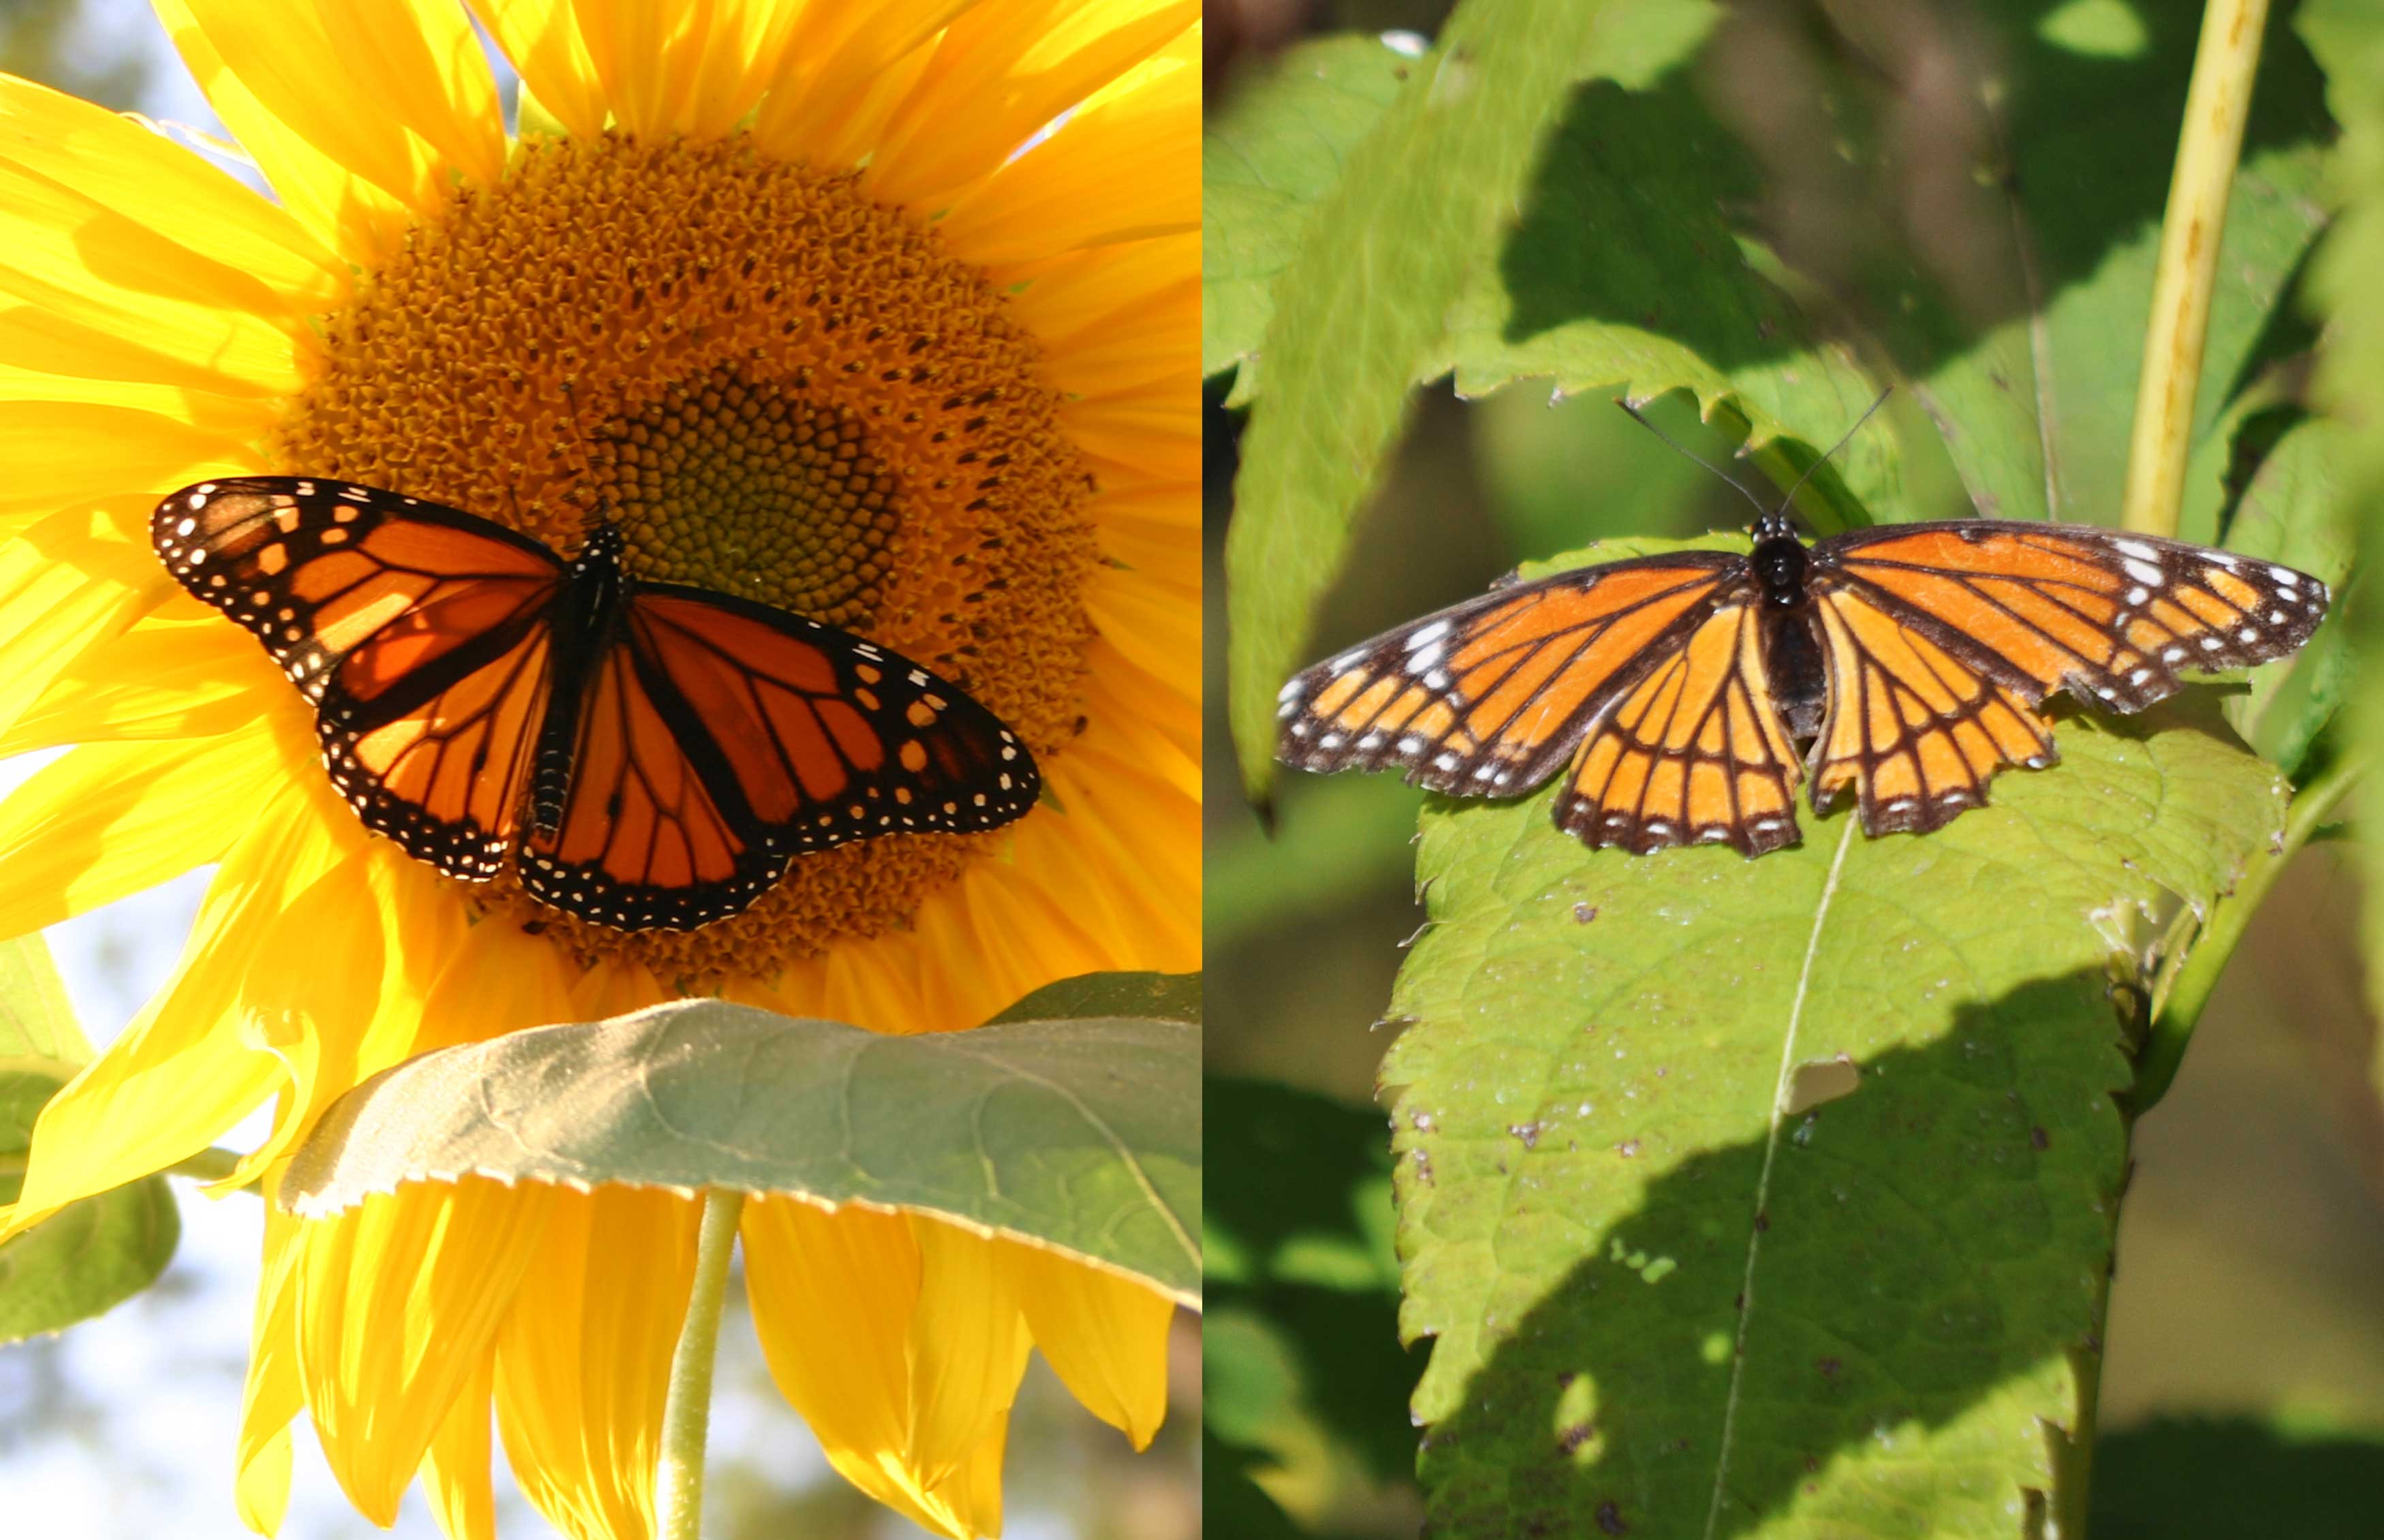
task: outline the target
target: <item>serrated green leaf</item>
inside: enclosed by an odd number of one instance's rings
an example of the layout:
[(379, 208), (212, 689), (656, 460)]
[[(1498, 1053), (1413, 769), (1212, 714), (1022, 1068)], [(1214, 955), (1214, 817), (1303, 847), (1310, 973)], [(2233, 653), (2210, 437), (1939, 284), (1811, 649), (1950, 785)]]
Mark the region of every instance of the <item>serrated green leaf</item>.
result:
[(1090, 1017), (1136, 1017), (1196, 1025), (1201, 1021), (1202, 979), (1198, 974), (1169, 975), (1148, 972), (1113, 972), (1081, 975), (1042, 987), (990, 1019), (987, 1025), (1024, 1021), (1048, 1021)]
[[(1912, 250), (1881, 259), (1866, 280), (1868, 316), (1936, 419), (1980, 515), (2115, 523), (2120, 505), (2162, 217), (2200, 20), (2195, 6), (2135, 6), (2142, 45), (2126, 53), (2075, 47), (2038, 27), (2032, 8), (1982, 11), (2002, 64), (1966, 91), (1960, 109), (1972, 122), (1946, 125), (1949, 139), (1968, 136), (1980, 161), (1971, 187), (1943, 187), (1932, 227), (1912, 230)], [(2195, 442), (2204, 442), (2259, 360), (2295, 344), (2278, 327), (2281, 301), (2327, 218), (2322, 193), (2328, 128), (2315, 68), (2280, 9), (2274, 15), (2229, 204), (2196, 403)], [(1883, 132), (1856, 156), (1884, 187), (1906, 175), (1899, 142)], [(1873, 109), (1890, 123), (1906, 105), (1891, 99)]]
[(1449, 1540), (1512, 1536), (1891, 1534), (2008, 1537), (2037, 1501), (2072, 1521), (2083, 1497), (2064, 1430), (2088, 1415), (2124, 1155), (2122, 1036), (2140, 1017), (2145, 946), (2178, 906), (2201, 913), (2282, 824), (2283, 784), (2234, 742), (2202, 692), (2138, 718), (2061, 717), (2061, 766), (1999, 777), (1993, 803), (1927, 837), (1863, 838), (1848, 813), (1806, 822), (1804, 845), (1749, 863), (1724, 850), (1591, 853), (1551, 826), (1546, 792), (1516, 804), (1445, 804), (1427, 813), (1419, 875), (1431, 881), (1431, 925), (1403, 969), (1392, 1009), (1413, 1019), (1383, 1071), (1395, 1090), (1405, 1333), (1435, 1339), (1415, 1401), (1432, 1532)]
[(424, 1055), (376, 1076), (335, 1102), (294, 1159), (280, 1191), (282, 1203), (303, 1215), (337, 1211), (405, 1182), (481, 1175), (505, 1181), (731, 1188), (922, 1213), (1047, 1247), (1148, 1281), (1189, 1306), (1198, 1303), (1199, 1114), (1198, 1034), (1178, 1022), (1120, 1018), (1014, 1022), (955, 1033), (895, 1037), (714, 1000), (686, 1000), (594, 1024), (548, 1026)]
[(76, 1023), (71, 1005), (46, 946), (38, 933), (0, 941), (0, 1061), (21, 1058), (50, 1060), (78, 1067), (93, 1058), (93, 1049)]
[[(1750, 263), (1729, 215), (1758, 200), (1764, 184), (1757, 161), (1709, 112), (1687, 69), (1674, 69), (1644, 92), (1596, 81), (1574, 93), (1523, 197), (1521, 216), (1493, 260), (1480, 263), (1452, 312), (1445, 355), (1461, 395), (1483, 395), (1525, 378), (1546, 378), (1561, 394), (1620, 389), (1636, 400), (1685, 389), (1708, 418), (1720, 411), (1757, 456), (1784, 436), (1810, 443), (1772, 448), (1765, 466), (1785, 486), (1873, 404), (1880, 388), (1844, 344), (1825, 342), (1794, 299)], [(1805, 503), (1812, 524), (1824, 532), (1937, 511), (1906, 506), (1891, 418), (1870, 422), (1819, 476)]]
[(1536, 149), (1573, 83), (1593, 66), (1596, 29), (1606, 6), (1595, 0), (1464, 0), (1379, 126), (1350, 152), (1343, 175), (1321, 203), (1273, 292), (1274, 314), (1265, 336), (1268, 398), (1244, 438), (1235, 519), (1228, 535), (1230, 714), (1246, 786), (1255, 798), (1270, 784), (1274, 693), (1297, 660), (1315, 602), (1340, 565), (1355, 515), (1405, 417), (1409, 386), (1436, 354), (1450, 304), (1526, 181)]
[(1417, 62), (1372, 35), (1343, 35), (1299, 42), (1235, 80), (1204, 126), (1202, 144), (1202, 377), (1240, 366), (1226, 405), (1244, 405), (1256, 391), (1256, 354), (1273, 312), (1272, 287), (1288, 264), (1317, 205), (1336, 184), (1349, 152), (1379, 123)]

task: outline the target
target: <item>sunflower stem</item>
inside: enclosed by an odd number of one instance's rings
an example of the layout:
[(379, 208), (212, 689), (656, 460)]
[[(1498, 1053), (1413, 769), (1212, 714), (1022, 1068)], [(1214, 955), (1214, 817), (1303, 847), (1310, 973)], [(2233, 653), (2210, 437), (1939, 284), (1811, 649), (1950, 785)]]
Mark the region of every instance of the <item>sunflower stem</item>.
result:
[(208, 1183), (221, 1182), (237, 1169), (242, 1158), (238, 1152), (212, 1147), (168, 1167), (168, 1174), (184, 1176)]
[(694, 1279), (685, 1323), (674, 1355), (664, 1406), (656, 1493), (659, 1540), (700, 1540), (705, 1452), (716, 1346), (730, 1258), (745, 1198), (741, 1192), (715, 1187), (705, 1190)]
[(2282, 833), (2266, 858), (2256, 858), (2229, 894), (2216, 901), (2202, 932), (2178, 969), (2139, 1058), (2131, 1102), (2132, 1112), (2139, 1117), (2157, 1104), (2176, 1076), (2197, 1021), (2257, 909), (2293, 857), (2330, 816), (2357, 780), (2365, 759), (2350, 754), (2316, 776), (2292, 801)]
[(2197, 389), (2232, 178), (2238, 162), (2266, 20), (2267, 0), (2207, 0), (2194, 61), (2161, 238), (2130, 446), (2121, 522), (2129, 530), (2173, 536), (2179, 526)]

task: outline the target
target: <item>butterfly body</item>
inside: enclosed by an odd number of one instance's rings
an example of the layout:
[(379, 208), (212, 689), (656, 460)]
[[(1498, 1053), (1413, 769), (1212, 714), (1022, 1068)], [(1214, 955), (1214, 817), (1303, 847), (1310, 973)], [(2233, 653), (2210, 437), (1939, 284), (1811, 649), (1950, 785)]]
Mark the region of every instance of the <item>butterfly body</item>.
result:
[(570, 561), (519, 533), (453, 508), (328, 478), (262, 477), (202, 483), (167, 497), (152, 520), (155, 549), (182, 586), (251, 631), (311, 703), (331, 780), (367, 826), (454, 877), (482, 882), (515, 865), (526, 890), (550, 904), (618, 929), (691, 928), (744, 910), (802, 852), (892, 833), (975, 832), (1024, 815), (1040, 789), (1031, 754), (991, 713), (922, 667), (858, 636), (751, 600), (634, 575), (614, 526), (597, 525)]
[(1565, 771), (1555, 821), (1588, 844), (1646, 852), (1678, 843), (1729, 843), (1751, 858), (1797, 840), (1794, 789), (1805, 780), (1816, 813), (1852, 789), (1867, 833), (1926, 832), (1984, 802), (1987, 781), (2005, 765), (2041, 769), (2057, 758), (2050, 725), (2037, 707), (2058, 689), (2107, 709), (2131, 713), (2180, 689), (2180, 671), (2243, 667), (2289, 654), (2313, 634), (2329, 599), (2324, 583), (2291, 568), (2180, 542), (2082, 527), (1978, 520), (1880, 527), (1806, 544), (1777, 512), (1758, 521), (1748, 553), (1690, 551), (1590, 566), (1509, 586), (1396, 628), (1294, 677), (1280, 695), (1279, 758), (1312, 770), (1403, 768), (1412, 782), (1455, 795), (1516, 796)]

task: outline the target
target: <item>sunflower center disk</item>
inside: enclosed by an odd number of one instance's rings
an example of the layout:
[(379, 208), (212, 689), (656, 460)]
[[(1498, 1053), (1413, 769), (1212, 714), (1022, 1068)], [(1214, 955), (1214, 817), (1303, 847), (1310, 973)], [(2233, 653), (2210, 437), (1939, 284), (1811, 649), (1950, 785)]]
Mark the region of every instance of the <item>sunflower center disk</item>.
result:
[[(1091, 627), (1081, 593), (1095, 559), (1086, 466), (1058, 428), (1059, 397), (1041, 378), (1038, 351), (989, 283), (903, 212), (867, 202), (853, 178), (759, 158), (739, 143), (655, 144), (609, 139), (523, 143), (499, 188), (460, 188), (324, 327), (316, 373), (283, 421), (275, 468), (351, 478), (442, 502), (513, 526), (569, 554), (598, 516), (621, 527), (634, 574), (752, 598), (850, 629), (936, 670), (998, 714), (1040, 758), (1073, 737)], [(696, 932), (619, 933), (543, 907), (504, 877), (469, 894), (497, 914), (538, 922), (583, 960), (630, 954), (677, 984), (773, 974), (788, 962), (899, 925), (1003, 835), (888, 835), (805, 856), (748, 913)]]

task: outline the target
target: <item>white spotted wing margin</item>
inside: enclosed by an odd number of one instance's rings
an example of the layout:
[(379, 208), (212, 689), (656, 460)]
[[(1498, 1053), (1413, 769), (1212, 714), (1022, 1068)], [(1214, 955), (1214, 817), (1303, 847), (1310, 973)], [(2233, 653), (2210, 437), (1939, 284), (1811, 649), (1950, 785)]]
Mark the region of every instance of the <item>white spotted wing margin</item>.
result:
[(1558, 772), (1595, 724), (1648, 668), (1689, 636), (1726, 596), (1754, 582), (1744, 553), (1696, 550), (1577, 568), (1494, 590), (1372, 638), (1295, 677), (1279, 695), (1277, 758), (1311, 771), (1401, 769), (1409, 783), (1453, 795), (1520, 796)]

